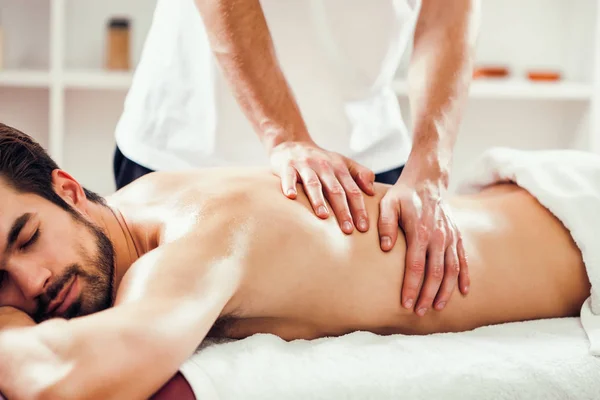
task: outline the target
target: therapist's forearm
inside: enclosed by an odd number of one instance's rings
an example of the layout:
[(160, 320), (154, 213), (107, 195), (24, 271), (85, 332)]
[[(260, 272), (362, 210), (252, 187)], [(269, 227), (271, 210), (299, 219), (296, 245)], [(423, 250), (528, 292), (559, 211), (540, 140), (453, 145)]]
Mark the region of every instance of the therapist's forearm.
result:
[(465, 105), (472, 75), (472, 67), (479, 20), (479, 5), (477, 0), (423, 0), (421, 12), (416, 26), (413, 51), (408, 74), (409, 97), (413, 124), (413, 149), (407, 163), (407, 172), (416, 169), (428, 168), (436, 174), (442, 185), (447, 186), (452, 154), (458, 131), (462, 112)]
[(212, 49), (231, 88), (239, 104), (268, 151), (279, 144), (288, 141), (311, 141), (296, 101), (280, 67), (275, 52), (274, 47), (259, 0), (195, 0), (207, 30)]

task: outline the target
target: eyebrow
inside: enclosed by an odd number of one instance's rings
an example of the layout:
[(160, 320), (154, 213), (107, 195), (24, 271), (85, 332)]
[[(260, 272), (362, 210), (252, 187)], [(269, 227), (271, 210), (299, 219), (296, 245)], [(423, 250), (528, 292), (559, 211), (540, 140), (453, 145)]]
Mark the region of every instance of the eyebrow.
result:
[(25, 213), (15, 220), (9, 232), (8, 237), (7, 244), (5, 250), (6, 253), (11, 249), (18, 238), (21, 231), (26, 224), (30, 219), (33, 215), (30, 213)]

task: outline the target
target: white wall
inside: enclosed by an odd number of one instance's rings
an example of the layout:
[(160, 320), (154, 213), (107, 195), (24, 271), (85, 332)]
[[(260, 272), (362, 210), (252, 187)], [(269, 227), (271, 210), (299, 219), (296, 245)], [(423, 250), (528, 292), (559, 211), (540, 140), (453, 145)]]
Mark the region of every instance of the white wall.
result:
[(0, 0), (0, 24), (5, 32), (3, 50), (4, 68), (9, 69), (21, 68), (36, 69), (47, 69), (49, 65), (49, 0)]
[(48, 144), (48, 89), (0, 88), (0, 122), (13, 126), (32, 136), (46, 148)]

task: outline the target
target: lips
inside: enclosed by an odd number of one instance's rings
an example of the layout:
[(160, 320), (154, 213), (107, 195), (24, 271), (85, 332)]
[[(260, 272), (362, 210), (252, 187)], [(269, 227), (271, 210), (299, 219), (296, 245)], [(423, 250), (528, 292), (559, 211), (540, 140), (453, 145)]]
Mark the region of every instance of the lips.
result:
[(76, 276), (73, 276), (63, 287), (54, 299), (49, 305), (47, 310), (47, 314), (50, 315), (54, 313), (58, 308), (62, 306), (64, 302), (71, 290), (76, 280)]

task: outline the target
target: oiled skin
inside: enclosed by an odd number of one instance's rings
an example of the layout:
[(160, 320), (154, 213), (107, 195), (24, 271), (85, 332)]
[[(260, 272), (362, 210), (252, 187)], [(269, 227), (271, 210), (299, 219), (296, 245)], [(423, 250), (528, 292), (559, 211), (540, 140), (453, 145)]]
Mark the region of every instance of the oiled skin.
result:
[(394, 333), (417, 334), (468, 330), (479, 326), (513, 321), (577, 315), (590, 287), (580, 253), (567, 231), (557, 219), (524, 190), (509, 184), (492, 186), (475, 195), (451, 197), (449, 201), (454, 218), (462, 233), (469, 262), (471, 288), (469, 296), (462, 296), (457, 289), (444, 311), (429, 310), (425, 317), (420, 317), (400, 306), (400, 291), (404, 274), (406, 244), (402, 233), (393, 251), (386, 253), (380, 251), (376, 226), (379, 202), (386, 189), (385, 185), (376, 185), (376, 196), (365, 196), (372, 228), (366, 233), (355, 232), (349, 236), (342, 233), (333, 217), (323, 221), (315, 216), (300, 186), (298, 200), (287, 199), (280, 192), (278, 178), (263, 170), (218, 169), (180, 173), (155, 173), (141, 179), (113, 196), (109, 201), (122, 211), (135, 236), (156, 236), (157, 246), (187, 235), (195, 235), (209, 258), (222, 258), (223, 248), (236, 249), (243, 277), (237, 290), (225, 308), (212, 334), (240, 338), (256, 333), (274, 333), (286, 339), (313, 338), (364, 330), (385, 334)]

